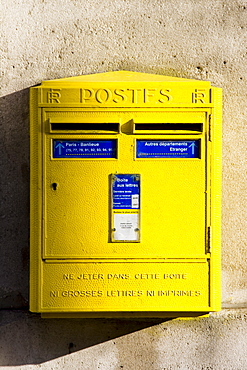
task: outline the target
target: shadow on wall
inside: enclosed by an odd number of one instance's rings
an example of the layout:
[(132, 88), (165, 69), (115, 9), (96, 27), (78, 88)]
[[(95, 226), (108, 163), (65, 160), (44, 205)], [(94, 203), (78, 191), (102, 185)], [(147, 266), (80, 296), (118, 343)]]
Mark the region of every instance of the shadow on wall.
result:
[[(2, 212), (1, 217), (1, 226), (3, 251), (1, 257), (1, 267), (0, 308), (8, 310), (0, 312), (0, 366), (19, 366), (27, 364), (39, 364), (94, 345), (167, 321), (163, 319), (129, 320), (105, 319), (41, 319), (40, 315), (32, 314), (27, 312), (28, 302), (29, 276), (29, 89), (25, 89), (0, 98), (1, 110), (0, 133), (1, 159), (0, 163)], [(13, 309), (23, 310), (23, 307), (26, 311), (13, 311)]]
[[(2, 198), (2, 224), (3, 236), (2, 240), (3, 250), (1, 257), (1, 279), (0, 298), (1, 308), (6, 309), (0, 313), (0, 366), (19, 366), (27, 364), (39, 364), (120, 337), (162, 323), (172, 319), (141, 319), (137, 320), (105, 319), (41, 319), (40, 315), (28, 313), (29, 261), (29, 133), (29, 88), (1, 98), (2, 116), (0, 134), (1, 156), (0, 167), (2, 182), (1, 188)], [(12, 311), (13, 308), (21, 310), (25, 307), (26, 311)]]
[(0, 163), (1, 183), (1, 241), (2, 245), (1, 262), (1, 271), (0, 302), (1, 308), (20, 308), (27, 307), (28, 303), (29, 256), (29, 121), (29, 89), (25, 89), (0, 98), (1, 115), (0, 124), (0, 133), (1, 159)]
[(1, 339), (0, 350), (0, 366), (15, 366), (27, 364), (39, 364), (107, 341), (159, 324), (165, 321), (164, 319), (146, 320), (127, 320), (105, 319), (43, 319), (38, 315), (25, 312), (13, 312), (4, 314), (3, 310), (0, 327), (0, 335)]

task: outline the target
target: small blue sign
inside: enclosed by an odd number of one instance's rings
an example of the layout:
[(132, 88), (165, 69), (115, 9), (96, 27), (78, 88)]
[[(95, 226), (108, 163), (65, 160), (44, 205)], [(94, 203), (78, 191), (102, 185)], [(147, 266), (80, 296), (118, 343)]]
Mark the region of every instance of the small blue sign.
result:
[(200, 158), (200, 141), (198, 140), (179, 141), (163, 140), (137, 140), (136, 155), (137, 158)]
[(112, 195), (113, 202), (113, 206), (112, 204), (113, 209), (127, 209), (129, 210), (140, 209), (140, 175), (136, 174), (118, 174), (113, 176)]
[(116, 158), (117, 154), (117, 140), (53, 140), (53, 158)]

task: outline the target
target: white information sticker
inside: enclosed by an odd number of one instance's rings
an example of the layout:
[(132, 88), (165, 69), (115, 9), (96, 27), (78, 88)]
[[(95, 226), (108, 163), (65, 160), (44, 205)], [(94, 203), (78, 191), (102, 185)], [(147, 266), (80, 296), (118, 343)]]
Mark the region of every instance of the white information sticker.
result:
[(125, 214), (117, 213), (115, 214), (114, 215), (114, 229), (115, 227), (114, 236), (114, 240), (117, 241), (139, 241), (139, 214), (133, 213)]

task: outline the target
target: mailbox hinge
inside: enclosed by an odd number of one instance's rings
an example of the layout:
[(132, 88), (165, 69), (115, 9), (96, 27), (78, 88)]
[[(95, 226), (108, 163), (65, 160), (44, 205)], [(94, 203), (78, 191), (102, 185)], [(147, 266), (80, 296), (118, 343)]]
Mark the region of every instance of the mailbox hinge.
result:
[(210, 253), (211, 253), (212, 241), (212, 230), (211, 226), (208, 226), (207, 233), (207, 251), (205, 252)]
[(209, 117), (208, 122), (209, 120), (208, 129), (208, 140), (211, 141), (212, 141), (212, 114), (209, 114)]

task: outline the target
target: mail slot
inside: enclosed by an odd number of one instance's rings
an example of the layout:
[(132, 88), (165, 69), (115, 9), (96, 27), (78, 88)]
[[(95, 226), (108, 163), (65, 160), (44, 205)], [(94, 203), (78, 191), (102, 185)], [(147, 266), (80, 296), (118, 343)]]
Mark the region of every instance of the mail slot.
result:
[(212, 87), (210, 82), (123, 71), (67, 78), (43, 82), (38, 86), (31, 88), (30, 95), (31, 181), (31, 226), (30, 311), (41, 313), (43, 317), (166, 317), (199, 315), (220, 309), (220, 224), (221, 190), (221, 89)]

